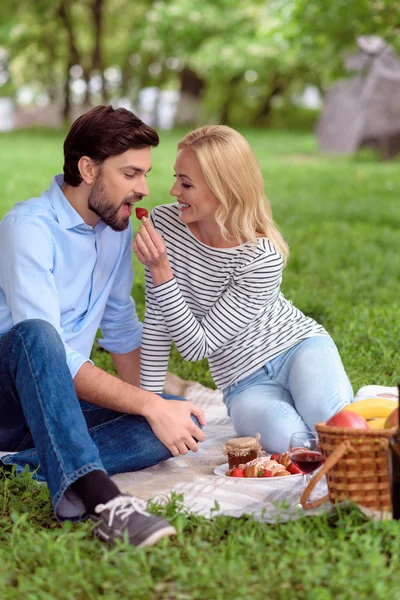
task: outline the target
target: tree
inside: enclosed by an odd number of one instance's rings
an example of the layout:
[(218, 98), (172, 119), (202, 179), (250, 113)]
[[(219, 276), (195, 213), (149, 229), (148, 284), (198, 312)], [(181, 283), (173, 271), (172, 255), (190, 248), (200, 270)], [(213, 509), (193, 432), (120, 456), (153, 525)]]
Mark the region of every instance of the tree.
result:
[[(30, 82), (45, 89), (53, 100), (63, 98), (63, 116), (67, 119), (71, 106), (71, 68), (76, 65), (81, 65), (87, 86), (86, 100), (89, 100), (89, 81), (92, 73), (97, 72), (100, 76), (102, 83), (99, 95), (102, 99), (106, 91), (104, 83), (104, 18), (105, 0), (21, 0), (17, 6), (14, 23), (10, 23), (8, 45), (10, 51), (11, 67), (16, 82), (20, 85)], [(8, 6), (12, 5), (11, 0), (4, 0)], [(88, 22), (92, 27), (87, 27)]]
[[(246, 97), (249, 88), (255, 89), (253, 76), (257, 79), (257, 101), (250, 101), (254, 113), (256, 104), (263, 104), (263, 115), (269, 111), (265, 98), (272, 98), (274, 94), (285, 89), (289, 78), (283, 76), (295, 67), (293, 61), (286, 61), (279, 36), (272, 37), (271, 33), (276, 25), (276, 18), (264, 1), (254, 0), (244, 6), (240, 0), (173, 0), (167, 3), (157, 2), (147, 14), (147, 22), (141, 31), (141, 54), (156, 55), (159, 62), (168, 64), (174, 57), (179, 59), (181, 70), (178, 84), (181, 92), (181, 104), (178, 108), (178, 118), (186, 117), (189, 123), (200, 119), (200, 102), (203, 97), (213, 96), (220, 121), (229, 122), (230, 107), (235, 98), (235, 91), (244, 89)], [(191, 112), (185, 109), (188, 105), (192, 108)]]
[(343, 63), (343, 57), (349, 52), (354, 50), (357, 37), (363, 35), (375, 35), (380, 36), (389, 44), (400, 50), (400, 0), (354, 0), (350, 2), (343, 0), (332, 2), (328, 0), (276, 0), (276, 8), (282, 22), (284, 34), (286, 38), (300, 56), (302, 61), (317, 71), (322, 84), (326, 85), (339, 75), (344, 74)]

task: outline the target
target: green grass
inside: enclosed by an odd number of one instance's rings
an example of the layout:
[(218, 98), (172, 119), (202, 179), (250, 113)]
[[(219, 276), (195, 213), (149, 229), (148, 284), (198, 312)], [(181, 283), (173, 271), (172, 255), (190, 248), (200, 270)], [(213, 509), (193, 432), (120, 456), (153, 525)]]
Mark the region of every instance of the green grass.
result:
[[(122, 598), (159, 600), (277, 598), (317, 600), (367, 598), (390, 600), (400, 599), (399, 544), (400, 526), (398, 522), (376, 523), (364, 518), (356, 508), (284, 524), (264, 525), (247, 518), (235, 519), (220, 516), (212, 521), (186, 514), (180, 499), (175, 498), (165, 510), (180, 532), (176, 539), (149, 550), (136, 550), (123, 545), (111, 550), (91, 538), (89, 524), (60, 526), (53, 518), (46, 488), (36, 485), (27, 475), (0, 480), (0, 599), (73, 599)], [(302, 311), (322, 322), (335, 339), (354, 388), (367, 383), (395, 384), (400, 379), (398, 294), (400, 265), (397, 255), (400, 247), (399, 162), (381, 163), (366, 151), (353, 158), (320, 157), (311, 134), (246, 130), (260, 162), (276, 219), (289, 243), (292, 253), (284, 274), (283, 291)], [(62, 166), (62, 134), (56, 132), (22, 131), (0, 136), (0, 217), (16, 202), (41, 193)], [(153, 151), (154, 168), (149, 176), (151, 195), (145, 206), (168, 202), (178, 132), (162, 133), (160, 147)], [(206, 362), (187, 364), (174, 352), (169, 368), (182, 376), (212, 385)], [(135, 263), (136, 275), (133, 293), (140, 316), (144, 309), (143, 269)], [(112, 371), (108, 354), (96, 348), (92, 354), (97, 364)]]

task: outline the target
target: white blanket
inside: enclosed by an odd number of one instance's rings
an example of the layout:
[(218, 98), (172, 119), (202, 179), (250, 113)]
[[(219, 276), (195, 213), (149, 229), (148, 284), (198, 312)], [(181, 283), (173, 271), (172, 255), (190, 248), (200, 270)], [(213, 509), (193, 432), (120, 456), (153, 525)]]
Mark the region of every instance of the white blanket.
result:
[[(120, 474), (113, 477), (122, 490), (145, 500), (153, 499), (159, 502), (167, 501), (172, 492), (182, 495), (185, 507), (190, 510), (208, 518), (221, 514), (239, 517), (245, 514), (252, 514), (254, 518), (268, 522), (280, 522), (299, 517), (304, 514), (310, 515), (331, 510), (331, 505), (326, 503), (317, 509), (305, 511), (298, 505), (303, 486), (302, 478), (286, 477), (256, 480), (222, 477), (214, 474), (214, 468), (227, 462), (222, 450), (226, 440), (236, 436), (223, 403), (221, 393), (207, 388), (195, 382), (186, 382), (168, 373), (166, 392), (184, 396), (203, 408), (206, 417), (205, 440), (200, 446), (200, 451), (171, 459), (154, 467), (139, 471)], [(360, 506), (363, 513), (375, 519), (391, 518), (391, 514), (378, 511), (373, 511)], [(315, 487), (311, 500), (327, 494), (326, 484), (324, 480)], [(8, 453), (0, 451), (0, 457)]]
[[(208, 518), (218, 514), (240, 517), (244, 514), (251, 514), (257, 519), (269, 522), (285, 521), (303, 514), (316, 514), (330, 509), (330, 504), (325, 504), (321, 507), (312, 511), (305, 511), (298, 505), (303, 488), (303, 481), (301, 477), (288, 477), (260, 479), (236, 479), (214, 474), (214, 468), (228, 462), (222, 450), (226, 441), (236, 435), (223, 403), (221, 392), (209, 389), (196, 382), (186, 382), (170, 374), (165, 391), (186, 397), (204, 410), (207, 424), (205, 431), (205, 440), (197, 453), (190, 452), (186, 455), (173, 458), (156, 466), (141, 471), (122, 473), (112, 477), (122, 490), (144, 500), (155, 499), (158, 503), (167, 501), (172, 492), (183, 495), (183, 502), (186, 508)], [(312, 499), (325, 495), (327, 491), (325, 482), (321, 482), (316, 487), (312, 495)], [(0, 456), (7, 453), (0, 451)]]
[[(298, 505), (300, 496), (303, 489), (303, 481), (301, 477), (285, 477), (254, 480), (246, 479), (238, 479), (214, 475), (214, 468), (228, 461), (221, 450), (227, 440), (236, 436), (222, 400), (222, 394), (194, 382), (185, 382), (184, 396), (204, 409), (207, 425), (205, 429), (205, 441), (201, 444), (198, 452), (176, 457), (158, 465), (141, 471), (120, 474), (113, 477), (121, 489), (144, 500), (155, 499), (161, 502), (166, 501), (172, 492), (183, 495), (184, 505), (190, 510), (209, 518), (218, 513), (238, 517), (244, 514), (252, 514), (255, 518), (269, 522), (284, 521), (305, 513)], [(320, 483), (313, 492), (312, 499), (326, 494), (326, 483)], [(330, 509), (330, 505), (326, 504), (319, 509), (306, 512), (312, 514)]]

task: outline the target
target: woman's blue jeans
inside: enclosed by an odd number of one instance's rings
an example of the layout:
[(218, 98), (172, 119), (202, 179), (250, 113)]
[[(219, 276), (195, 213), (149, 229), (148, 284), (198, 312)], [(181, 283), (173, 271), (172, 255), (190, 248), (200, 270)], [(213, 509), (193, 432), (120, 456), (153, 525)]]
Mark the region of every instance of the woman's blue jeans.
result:
[(254, 436), (259, 432), (261, 436), (260, 442), (264, 449), (274, 452), (287, 451), (291, 435), (296, 432), (314, 430), (315, 423), (325, 421), (353, 400), (353, 391), (337, 349), (332, 339), (326, 335), (307, 338), (269, 362), (249, 376), (233, 384), (224, 390), (224, 400), (236, 432), (240, 436)]
[(158, 440), (145, 418), (102, 408), (79, 400), (67, 365), (64, 347), (60, 337), (52, 325), (43, 320), (26, 320), (0, 336), (0, 450), (16, 452), (2, 457), (1, 461), (6, 464), (15, 464), (19, 473), (27, 464), (31, 470), (37, 470), (37, 478), (47, 482), (57, 518), (79, 518), (84, 509), (80, 500), (69, 488), (77, 479), (93, 470), (104, 470), (110, 475), (122, 472), (138, 470), (154, 465), (171, 457), (169, 450)]

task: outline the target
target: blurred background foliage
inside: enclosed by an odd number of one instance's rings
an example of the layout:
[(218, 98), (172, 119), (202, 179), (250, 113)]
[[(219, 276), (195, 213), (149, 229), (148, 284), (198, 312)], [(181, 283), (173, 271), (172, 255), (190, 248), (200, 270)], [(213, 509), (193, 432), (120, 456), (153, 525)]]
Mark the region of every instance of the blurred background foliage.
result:
[(0, 95), (12, 95), (29, 85), (32, 101), (38, 98), (59, 105), (64, 119), (69, 118), (74, 105), (86, 106), (126, 99), (135, 107), (141, 90), (150, 86), (179, 92), (180, 98), (177, 113), (177, 125), (214, 121), (237, 125), (271, 126), (282, 121), (291, 126), (309, 125), (315, 117), (315, 111), (296, 111), (294, 99), (310, 85), (322, 92), (336, 77), (344, 75), (342, 58), (354, 49), (356, 36), (369, 34), (381, 36), (399, 50), (400, 0), (247, 0), (135, 0), (2, 0), (0, 26)]

